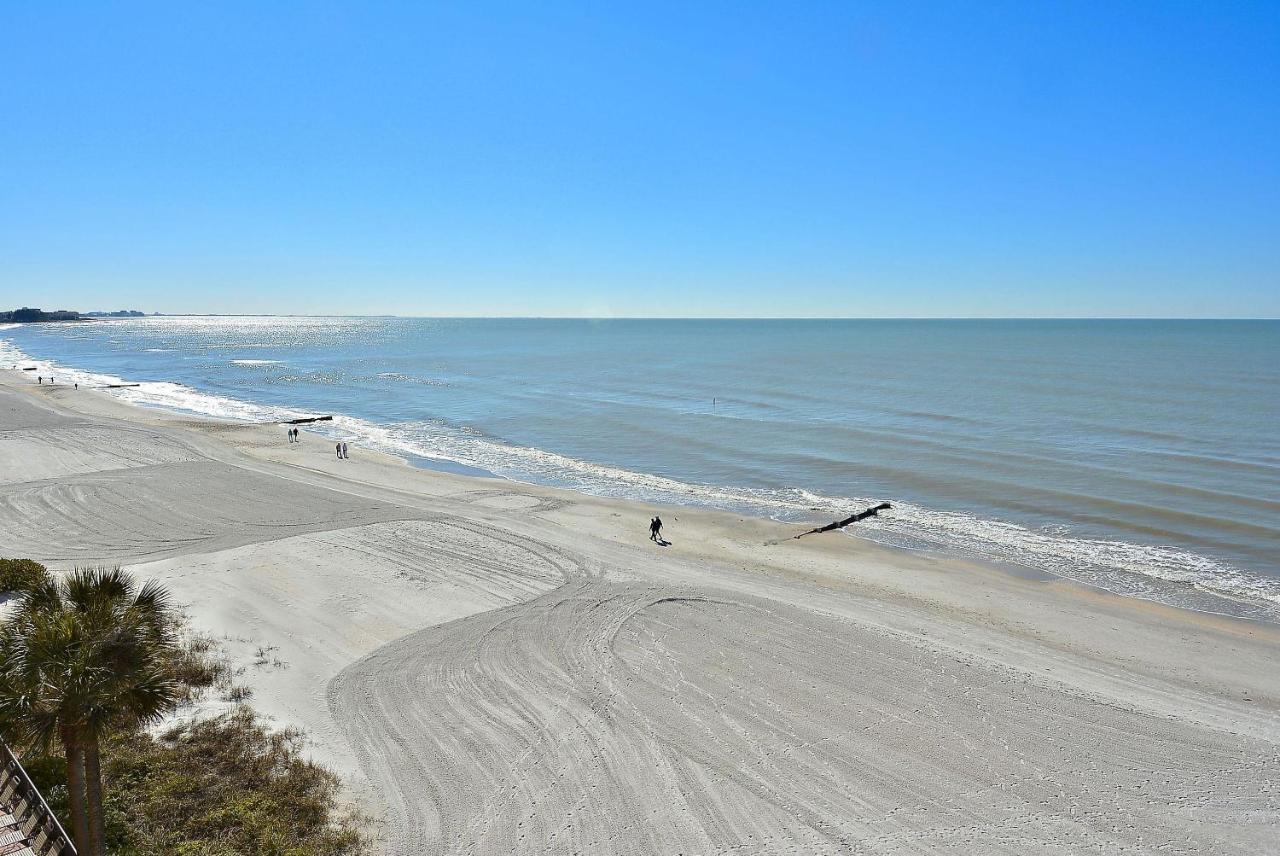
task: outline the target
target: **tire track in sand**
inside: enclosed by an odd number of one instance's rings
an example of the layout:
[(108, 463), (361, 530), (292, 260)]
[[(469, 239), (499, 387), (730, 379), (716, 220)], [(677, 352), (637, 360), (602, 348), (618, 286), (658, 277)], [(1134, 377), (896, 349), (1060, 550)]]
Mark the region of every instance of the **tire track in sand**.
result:
[(735, 595), (581, 578), (531, 601), (430, 628), (387, 645), (345, 670), (328, 687), (329, 704), (388, 811), (387, 850), (393, 853), (548, 853), (639, 854), (698, 853), (898, 853), (1264, 852), (1280, 813), (1277, 748), (1271, 744), (1116, 707), (1019, 672), (866, 628)]

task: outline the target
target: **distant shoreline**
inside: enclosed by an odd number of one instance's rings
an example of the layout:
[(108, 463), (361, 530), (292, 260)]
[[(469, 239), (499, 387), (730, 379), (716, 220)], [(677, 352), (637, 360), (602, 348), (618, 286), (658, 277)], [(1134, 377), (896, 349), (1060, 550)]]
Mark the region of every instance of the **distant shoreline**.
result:
[(1239, 322), (1280, 323), (1278, 316), (1209, 316), (1203, 317), (1165, 316), (833, 316), (699, 316), (589, 315), (452, 315), (373, 313), (362, 314), (342, 313), (190, 312), (163, 313), (157, 312), (122, 315), (106, 312), (83, 312), (77, 320), (98, 320), (152, 318), (291, 318), (441, 320), (482, 321), (546, 321), (629, 322), (633, 321), (672, 322), (806, 322), (824, 323), (855, 322), (937, 322), (941, 323), (988, 322), (1143, 322), (1164, 323)]

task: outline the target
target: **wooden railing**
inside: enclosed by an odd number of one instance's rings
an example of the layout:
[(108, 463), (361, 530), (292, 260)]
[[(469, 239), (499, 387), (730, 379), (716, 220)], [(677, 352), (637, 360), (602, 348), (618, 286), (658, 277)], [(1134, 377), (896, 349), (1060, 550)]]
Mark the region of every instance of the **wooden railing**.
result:
[(33, 854), (37, 856), (75, 856), (76, 850), (70, 839), (9, 747), (0, 740), (0, 854)]

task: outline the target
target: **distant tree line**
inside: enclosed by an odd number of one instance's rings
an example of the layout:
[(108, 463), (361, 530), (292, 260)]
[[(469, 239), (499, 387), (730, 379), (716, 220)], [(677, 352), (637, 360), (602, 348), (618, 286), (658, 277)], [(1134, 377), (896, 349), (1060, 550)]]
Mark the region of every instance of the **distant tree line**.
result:
[(10, 311), (0, 311), (0, 323), (18, 323), (81, 320), (82, 316), (79, 312), (68, 310), (44, 311), (37, 308), (25, 307)]

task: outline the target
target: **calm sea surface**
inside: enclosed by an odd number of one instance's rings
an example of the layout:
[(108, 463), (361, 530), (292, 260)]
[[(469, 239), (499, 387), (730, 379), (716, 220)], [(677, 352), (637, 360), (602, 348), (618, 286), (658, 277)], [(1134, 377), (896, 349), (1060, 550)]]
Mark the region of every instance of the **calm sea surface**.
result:
[(352, 318), (173, 317), (0, 328), (0, 361), (58, 367), (60, 378), (92, 384), (119, 378), (144, 384), (115, 394), (140, 403), (257, 421), (318, 412), (341, 416), (328, 432), (423, 462), (473, 467), (506, 477), (653, 502), (722, 507), (791, 520), (828, 520), (880, 499), (894, 502), (895, 512), (857, 532), (894, 545), (1007, 562), (1166, 602), (1258, 618), (1280, 618), (1280, 321), (869, 321), (459, 320)]

